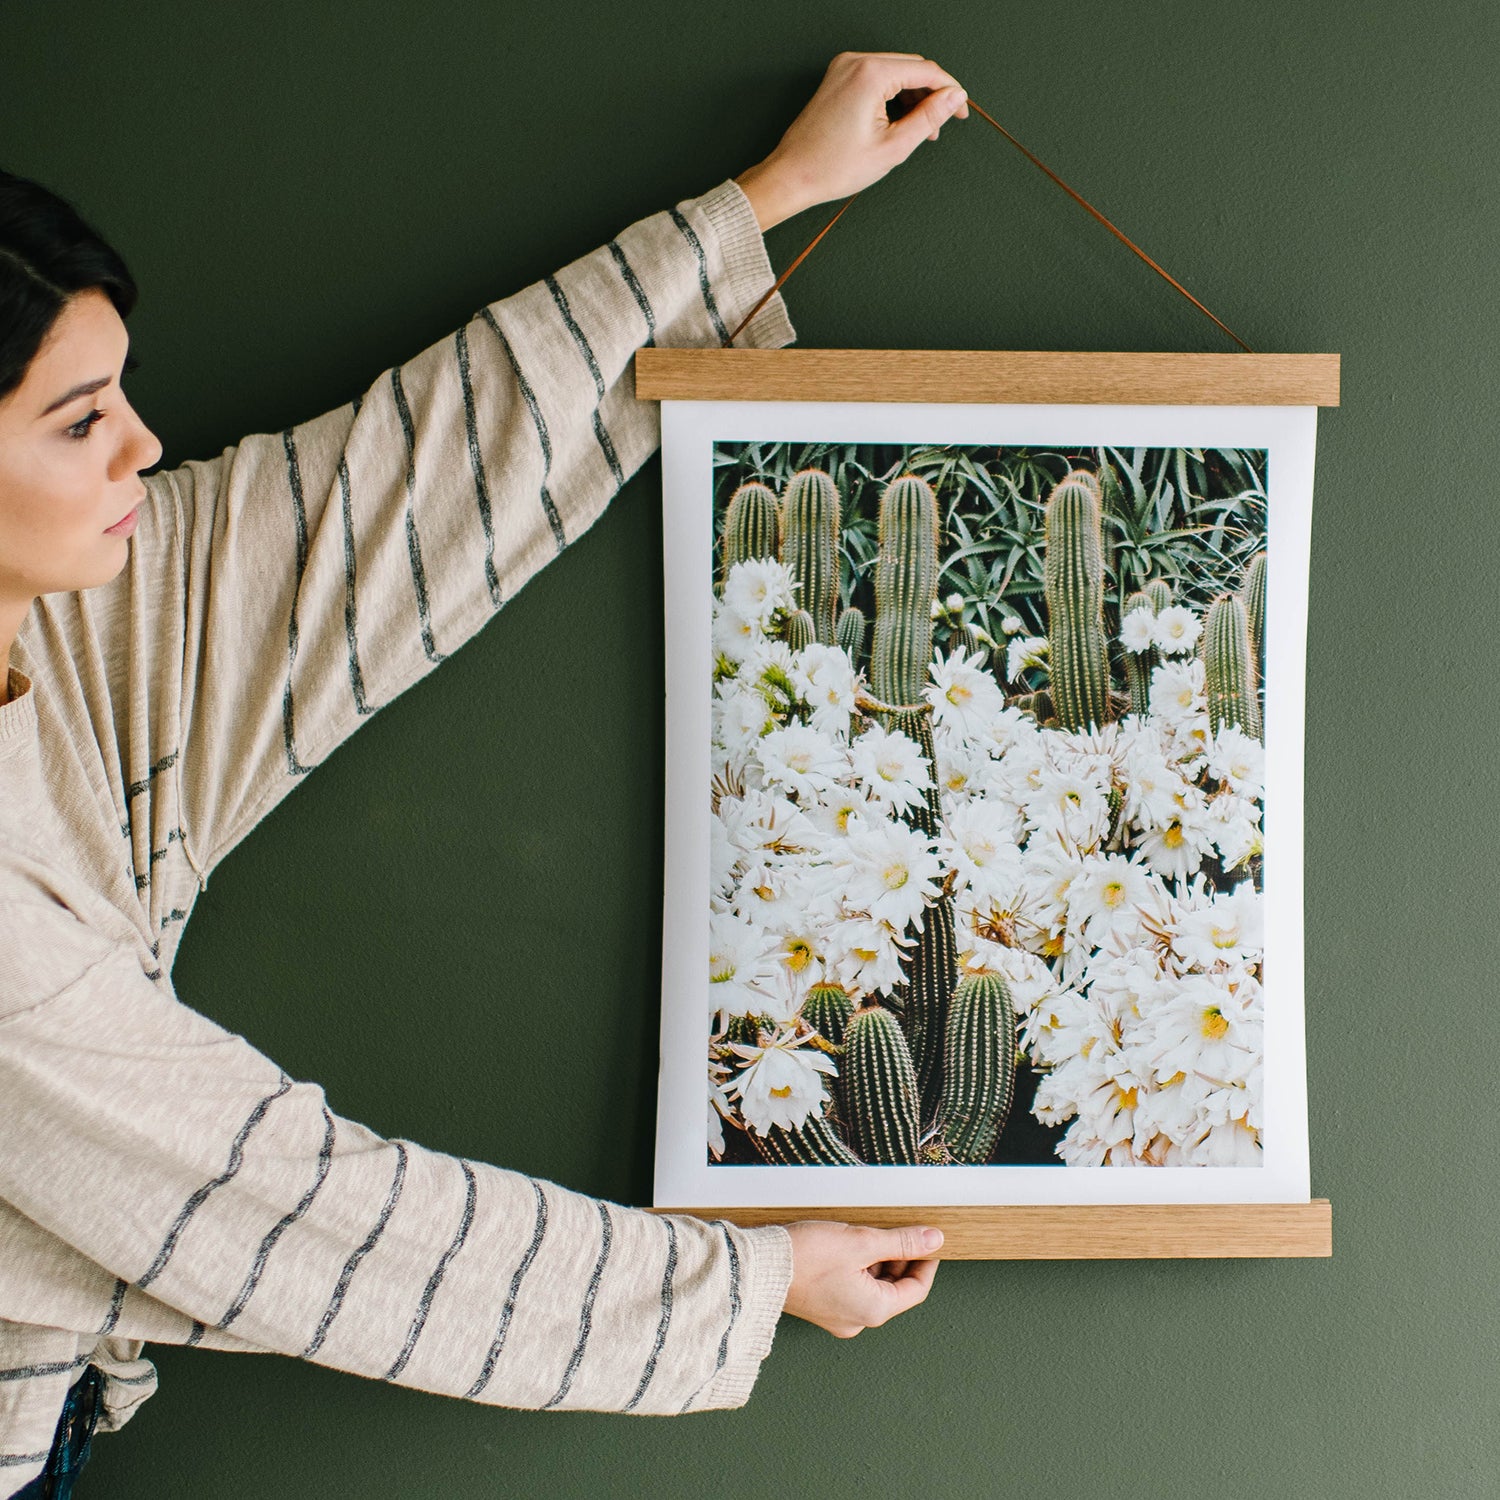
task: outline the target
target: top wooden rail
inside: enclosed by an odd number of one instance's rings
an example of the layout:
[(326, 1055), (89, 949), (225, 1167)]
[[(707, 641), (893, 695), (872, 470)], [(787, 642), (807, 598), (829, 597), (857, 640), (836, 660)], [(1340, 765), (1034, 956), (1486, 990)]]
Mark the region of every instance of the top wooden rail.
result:
[(1338, 406), (1341, 357), (1336, 354), (1186, 353), (1098, 353), (1094, 352), (651, 348), (636, 352), (636, 397), (649, 400), (1099, 404)]

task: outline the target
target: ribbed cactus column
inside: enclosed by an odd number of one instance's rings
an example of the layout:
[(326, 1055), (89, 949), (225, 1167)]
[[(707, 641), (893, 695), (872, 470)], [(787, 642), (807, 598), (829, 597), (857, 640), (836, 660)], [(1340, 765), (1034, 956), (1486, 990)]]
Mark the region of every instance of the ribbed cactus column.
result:
[(817, 1031), (820, 1036), (834, 1047), (843, 1047), (848, 1023), (855, 1010), (854, 1003), (842, 985), (824, 981), (810, 986), (801, 1011), (803, 1019)]
[(1044, 585), (1048, 613), (1050, 689), (1060, 726), (1066, 730), (1080, 730), (1106, 723), (1109, 716), (1107, 647), (1103, 619), (1104, 571), (1098, 482), (1090, 474), (1074, 470), (1056, 485), (1046, 505)]
[(860, 1161), (838, 1135), (831, 1120), (825, 1116), (810, 1116), (803, 1125), (790, 1132), (774, 1125), (764, 1137), (751, 1132), (752, 1142), (765, 1160), (776, 1165), (838, 1166), (861, 1165)]
[(1144, 591), (1155, 613), (1159, 614), (1173, 605), (1174, 599), (1170, 583), (1163, 579), (1154, 579), (1147, 583)]
[(784, 629), (784, 637), (788, 646), (794, 651), (799, 651), (815, 642), (814, 622), (806, 610), (799, 609), (791, 613), (786, 619)]
[(1241, 594), (1246, 609), (1248, 626), (1256, 658), (1258, 679), (1263, 681), (1265, 670), (1265, 639), (1267, 554), (1263, 551), (1253, 557), (1246, 568)]
[(1222, 594), (1210, 606), (1204, 627), (1203, 648), (1207, 702), (1211, 731), (1216, 734), (1225, 723), (1236, 724), (1247, 734), (1259, 739), (1261, 732), (1254, 657), (1244, 602), (1236, 595)]
[(936, 497), (930, 486), (918, 476), (906, 475), (891, 482), (881, 495), (878, 513), (878, 550), (875, 568), (876, 615), (870, 677), (872, 694), (883, 702), (898, 705), (919, 705), (932, 653), (932, 611), (938, 575), (938, 515)]
[(954, 992), (948, 1017), (943, 1092), (944, 1139), (956, 1161), (981, 1164), (989, 1159), (1010, 1110), (1015, 1091), (1016, 1035), (1014, 1008), (1004, 977), (994, 973), (965, 976)]
[(865, 653), (868, 631), (867, 621), (862, 611), (851, 605), (843, 611), (839, 618), (836, 631), (838, 646), (844, 650), (856, 671), (862, 670)]
[(953, 991), (958, 979), (953, 898), (945, 893), (922, 912), (922, 932), (915, 947), (902, 963), (905, 980), (900, 993), (904, 1002), (902, 1021), (916, 1075), (921, 1117), (924, 1122), (936, 1117), (941, 1100), (945, 1035)]
[(798, 603), (811, 617), (817, 642), (829, 645), (835, 644), (835, 617), (839, 588), (840, 501), (838, 491), (828, 473), (810, 468), (792, 476), (783, 492), (781, 516), (782, 528), (781, 559), (796, 586)]
[(778, 504), (774, 492), (764, 484), (752, 481), (741, 485), (734, 491), (726, 509), (722, 538), (724, 580), (736, 564), (754, 558), (776, 558), (779, 548)]
[(918, 1157), (918, 1090), (911, 1057), (900, 1024), (891, 1012), (877, 1005), (859, 1009), (849, 1021), (845, 1044), (843, 1097), (849, 1141), (856, 1153), (867, 1162), (883, 1164), (915, 1164)]

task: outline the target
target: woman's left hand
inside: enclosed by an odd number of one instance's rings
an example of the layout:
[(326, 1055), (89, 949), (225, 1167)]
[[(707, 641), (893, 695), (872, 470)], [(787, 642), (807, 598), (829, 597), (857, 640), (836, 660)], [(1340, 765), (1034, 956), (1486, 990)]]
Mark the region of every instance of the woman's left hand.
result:
[[(966, 91), (941, 66), (916, 54), (845, 52), (834, 58), (815, 94), (765, 160), (737, 176), (763, 231), (810, 206), (853, 194), (876, 181), (909, 156), (923, 140), (935, 140), (947, 119), (968, 117)], [(910, 109), (893, 121), (886, 112), (888, 102), (903, 94), (918, 96)]]

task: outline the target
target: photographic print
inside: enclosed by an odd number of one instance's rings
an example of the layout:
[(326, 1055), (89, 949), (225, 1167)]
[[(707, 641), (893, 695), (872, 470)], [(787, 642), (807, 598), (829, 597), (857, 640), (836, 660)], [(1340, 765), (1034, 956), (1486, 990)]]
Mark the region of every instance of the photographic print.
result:
[[(1097, 412), (1046, 441), (891, 441), (891, 411), (870, 436), (710, 437), (691, 585), (706, 597), (692, 755), (707, 868), (669, 905), (668, 931), (700, 930), (704, 960), (692, 1005), (668, 992), (663, 1055), (694, 1045), (699, 1065), (699, 1182), (726, 1196), (675, 1201), (796, 1201), (790, 1178), (814, 1179), (825, 1202), (897, 1174), (890, 1201), (990, 1201), (1074, 1201), (1155, 1201), (1161, 1190), (1099, 1181), (1171, 1180), (1167, 1197), (1229, 1201), (1262, 1197), (1269, 1137), (1305, 1160), (1305, 1129), (1274, 1118), (1268, 1094), (1300, 1099), (1300, 956), (1280, 970), (1266, 938), (1282, 860), (1300, 901), (1300, 846), (1268, 847), (1268, 723), (1301, 744), (1276, 711), (1301, 713), (1300, 655), (1281, 694), (1267, 620), (1273, 600), (1305, 600), (1306, 578), (1278, 577), (1272, 494), (1284, 510), (1275, 444), (1101, 441)], [(1280, 996), (1280, 1043), (1268, 1045), (1268, 1003)], [(669, 776), (673, 809), (688, 790)]]

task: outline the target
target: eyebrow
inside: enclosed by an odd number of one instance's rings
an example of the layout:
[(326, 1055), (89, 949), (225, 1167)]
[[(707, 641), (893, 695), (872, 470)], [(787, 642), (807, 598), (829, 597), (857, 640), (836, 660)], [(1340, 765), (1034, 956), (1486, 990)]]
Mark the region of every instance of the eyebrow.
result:
[(72, 402), (86, 395), (90, 395), (108, 385), (111, 377), (106, 376), (76, 386), (52, 403), (40, 414), (43, 418)]

